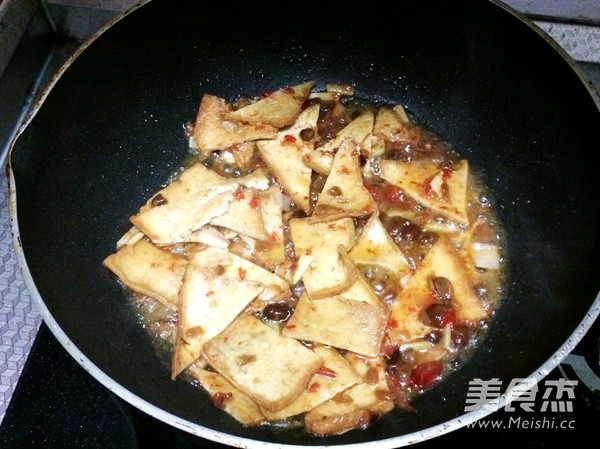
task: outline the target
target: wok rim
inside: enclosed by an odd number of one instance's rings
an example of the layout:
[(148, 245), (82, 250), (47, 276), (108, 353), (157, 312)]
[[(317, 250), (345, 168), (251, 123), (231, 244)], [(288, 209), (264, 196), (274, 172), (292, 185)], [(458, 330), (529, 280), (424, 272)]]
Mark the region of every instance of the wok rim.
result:
[[(240, 448), (258, 447), (271, 449), (280, 448), (298, 449), (305, 448), (326, 449), (333, 445), (299, 445), (264, 441), (234, 435), (195, 423), (168, 412), (135, 394), (109, 376), (86, 356), (71, 340), (54, 318), (38, 290), (28, 266), (21, 241), (17, 210), (17, 193), (16, 182), (11, 164), (12, 154), (18, 139), (32, 121), (55, 85), (79, 55), (107, 30), (139, 8), (151, 2), (151, 0), (140, 0), (132, 6), (118, 15), (85, 40), (74, 53), (60, 68), (45, 88), (35, 106), (14, 135), (7, 154), (5, 163), (8, 185), (9, 217), (16, 257), (26, 287), (30, 295), (32, 302), (40, 314), (42, 319), (54, 336), (67, 352), (96, 380), (118, 397), (154, 418), (185, 432), (220, 444)], [(337, 448), (354, 448), (393, 449), (432, 439), (467, 426), (498, 411), (525, 392), (516, 385), (478, 408), (449, 420), (417, 431), (389, 438), (356, 443), (334, 445)], [(583, 318), (565, 341), (543, 364), (527, 377), (538, 383), (542, 380), (564, 360), (583, 338), (594, 323), (600, 316), (600, 292), (598, 292), (590, 307)], [(544, 39), (569, 65), (583, 83), (596, 106), (600, 111), (600, 95), (588, 80), (587, 76), (574, 59), (554, 40), (531, 20), (511, 7), (497, 0), (487, 0), (516, 17)]]

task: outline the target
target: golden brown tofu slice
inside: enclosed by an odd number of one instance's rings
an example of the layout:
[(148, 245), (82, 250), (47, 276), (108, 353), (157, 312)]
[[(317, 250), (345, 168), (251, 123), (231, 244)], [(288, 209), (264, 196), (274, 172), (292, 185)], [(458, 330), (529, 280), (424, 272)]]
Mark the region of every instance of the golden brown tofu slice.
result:
[(234, 193), (233, 198), (227, 210), (221, 215), (213, 218), (210, 222), (213, 225), (224, 227), (245, 236), (260, 240), (268, 240), (268, 235), (263, 221), (259, 191), (252, 188), (241, 188)]
[(288, 418), (310, 410), (333, 397), (338, 393), (357, 383), (362, 381), (362, 377), (357, 374), (348, 361), (333, 348), (321, 345), (316, 345), (314, 349), (315, 353), (322, 358), (323, 363), (309, 382), (308, 386), (298, 398), (290, 405), (276, 412), (272, 412), (264, 411), (264, 415), (270, 420), (276, 420)]
[(344, 218), (328, 222), (312, 222), (310, 218), (296, 218), (289, 221), (292, 240), (297, 258), (307, 255), (312, 257), (310, 264), (302, 275), (303, 282), (311, 298), (315, 299), (338, 294), (347, 289), (355, 282), (355, 267), (348, 264), (342, 253), (353, 244), (354, 234), (354, 222), (352, 218)]
[(352, 139), (345, 139), (335, 154), (329, 174), (319, 197), (311, 218), (314, 221), (327, 221), (345, 217), (369, 217), (377, 208), (375, 201), (364, 185), (361, 167), (359, 162), (360, 152), (360, 146)]
[(348, 138), (353, 139), (361, 148), (361, 152), (365, 157), (369, 157), (371, 153), (372, 132), (374, 121), (374, 114), (370, 111), (366, 111), (356, 118), (340, 131), (337, 134), (332, 140), (317, 148), (308, 155), (306, 161), (309, 166), (318, 173), (326, 175), (330, 172), (335, 153), (336, 153), (344, 140)]
[(223, 178), (213, 171), (204, 167), (200, 162), (181, 172), (181, 176), (148, 200), (136, 215), (131, 217), (131, 222), (152, 240), (156, 245), (169, 245), (183, 241), (185, 236), (207, 224), (212, 219), (226, 212), (240, 181)]
[[(267, 166), (292, 201), (305, 212), (309, 212), (309, 200), (311, 183), (312, 169), (305, 164), (304, 158), (312, 150), (317, 139), (317, 122), (319, 115), (319, 105), (313, 105), (302, 111), (293, 125), (280, 131), (275, 139), (257, 141), (257, 147), (260, 155)], [(310, 130), (313, 134), (307, 139), (300, 135), (305, 130)]]
[(217, 275), (202, 267), (189, 263), (185, 273), (179, 295), (179, 313), (176, 338), (172, 361), (172, 378), (176, 377), (201, 356), (204, 344), (227, 327), (265, 287), (259, 283), (232, 277)]
[(286, 261), (283, 216), (283, 194), (279, 186), (275, 185), (265, 190), (260, 192), (261, 212), (263, 221), (268, 237), (266, 241), (257, 243), (255, 247), (255, 256), (258, 260), (258, 263), (273, 271), (281, 264)]
[(393, 239), (386, 230), (381, 222), (377, 213), (375, 213), (367, 220), (353, 246), (348, 253), (349, 258), (357, 265), (370, 265), (379, 266), (400, 274), (407, 272), (409, 268), (406, 258)]
[(403, 107), (398, 105), (392, 109), (386, 107), (380, 108), (376, 116), (373, 130), (373, 134), (382, 139), (389, 145), (398, 149), (408, 145), (413, 145), (418, 144), (421, 138), (420, 131), (415, 125), (410, 122)]
[(362, 301), (380, 307), (384, 306), (384, 304), (374, 291), (372, 286), (360, 272), (356, 278), (356, 280), (349, 289), (341, 293), (340, 295), (347, 299), (358, 301)]
[(264, 124), (279, 128), (290, 125), (296, 120), (302, 109), (303, 104), (315, 83), (314, 81), (311, 81), (292, 87), (283, 88), (269, 94), (256, 102), (229, 113), (229, 117), (233, 119), (252, 124)]
[(476, 295), (473, 289), (472, 271), (468, 269), (468, 260), (462, 258), (449, 238), (441, 236), (428, 252), (402, 290), (395, 299), (391, 308), (390, 323), (387, 333), (392, 343), (404, 343), (417, 338), (421, 338), (431, 332), (432, 328), (426, 325), (421, 318), (421, 314), (434, 300), (432, 280), (437, 277), (443, 277), (449, 280), (452, 286), (452, 299), (455, 306), (457, 322), (466, 323), (475, 323), (488, 317), (486, 309), (480, 298)]
[(225, 249), (210, 247), (203, 248), (190, 251), (189, 256), (190, 262), (212, 271), (214, 273), (220, 273), (221, 275), (259, 283), (265, 288), (260, 294), (259, 298), (266, 302), (289, 297), (291, 295), (289, 284), (283, 279), (276, 274), (244, 258), (232, 253)]
[(104, 265), (117, 275), (124, 284), (135, 292), (149, 296), (159, 301), (172, 310), (178, 310), (178, 294), (187, 264), (187, 260), (181, 256), (170, 252), (165, 249), (159, 248), (143, 238), (133, 244), (123, 246), (115, 253), (107, 257), (104, 261)]
[(390, 160), (380, 160), (381, 178), (399, 187), (420, 203), (450, 220), (460, 224), (468, 224), (467, 208), (468, 160), (462, 160), (451, 169), (442, 167), (438, 163), (428, 160), (421, 160), (409, 162), (405, 162)]
[(353, 429), (362, 429), (369, 425), (374, 419), (392, 410), (394, 406), (385, 378), (384, 363), (381, 357), (371, 358), (365, 358), (349, 353), (345, 358), (362, 378), (361, 382), (338, 394), (330, 400), (323, 403), (306, 414), (305, 419), (305, 425), (309, 431), (319, 435), (329, 435), (340, 434)]
[(299, 397), (323, 362), (319, 356), (296, 340), (282, 335), (278, 331), (247, 314), (241, 314), (227, 329), (208, 342), (204, 348), (205, 356), (210, 365), (225, 378), (255, 401), (265, 410), (274, 412), (287, 406)]
[(369, 356), (375, 356), (379, 354), (388, 319), (388, 311), (383, 307), (376, 306), (362, 301), (349, 300), (341, 296), (312, 300), (305, 292), (299, 300), (294, 313), (282, 331), (284, 335), (300, 340), (305, 340), (323, 344)]
[(223, 410), (243, 425), (248, 426), (260, 424), (266, 420), (257, 404), (219, 374), (215, 372), (207, 370), (195, 364), (187, 370), (191, 376), (196, 379), (212, 398), (214, 404), (219, 408)]
[(202, 99), (197, 116), (194, 131), (194, 138), (197, 145), (204, 154), (214, 150), (222, 150), (231, 146), (260, 139), (267, 139), (275, 137), (278, 129), (267, 124), (259, 123), (249, 124), (237, 122), (229, 117), (230, 109), (228, 104), (224, 99), (211, 95), (205, 94)]

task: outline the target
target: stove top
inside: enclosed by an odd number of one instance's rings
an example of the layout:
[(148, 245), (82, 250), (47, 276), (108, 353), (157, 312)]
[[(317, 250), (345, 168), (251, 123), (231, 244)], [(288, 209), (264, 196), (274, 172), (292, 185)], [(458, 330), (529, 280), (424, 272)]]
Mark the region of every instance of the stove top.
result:
[[(61, 346), (33, 308), (13, 254), (8, 211), (7, 181), (1, 178), (0, 199), (0, 337), (0, 447), (7, 449), (28, 447), (61, 448), (217, 448), (224, 447), (177, 430), (139, 411), (110, 392), (87, 373)], [(419, 445), (424, 448), (467, 441), (485, 441), (486, 447), (498, 448), (517, 443), (531, 447), (561, 447), (566, 444), (588, 446), (600, 436), (600, 320), (598, 320), (569, 356), (538, 385), (531, 395), (525, 395), (512, 403), (512, 408), (501, 409), (476, 423)], [(4, 144), (1, 160), (5, 158), (8, 141), (43, 87), (60, 66), (75, 50), (87, 31), (80, 27), (71, 29), (70, 38), (57, 34), (57, 28), (64, 28), (68, 14), (58, 1), (49, 1), (60, 20), (49, 25), (45, 10), (34, 15), (16, 53), (0, 79), (0, 144)], [(574, 21), (562, 16), (551, 20), (542, 13), (535, 22), (557, 41), (578, 63), (596, 89), (600, 92), (600, 27), (594, 22), (581, 23), (580, 18)], [(96, 28), (111, 17), (107, 11), (95, 12), (84, 11), (93, 18), (87, 27)], [(113, 0), (111, 4), (130, 4), (131, 0)], [(506, 1), (515, 6), (519, 0)]]

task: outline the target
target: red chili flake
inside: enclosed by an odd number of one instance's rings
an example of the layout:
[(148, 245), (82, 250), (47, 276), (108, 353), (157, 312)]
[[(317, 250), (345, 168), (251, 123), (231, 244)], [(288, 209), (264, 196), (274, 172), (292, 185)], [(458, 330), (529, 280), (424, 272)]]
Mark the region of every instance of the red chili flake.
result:
[(262, 97), (265, 98), (273, 94), (271, 93), (273, 92), (271, 92), (267, 90), (263, 90), (261, 94)]
[(285, 328), (289, 329), (293, 329), (297, 326), (293, 324), (289, 324), (285, 326), (287, 327)]
[(283, 144), (291, 144), (296, 142), (296, 138), (292, 135), (288, 134), (286, 134), (283, 139)]
[(456, 317), (456, 313), (454, 309), (450, 309), (442, 314), (440, 321), (441, 326), (444, 327), (447, 325), (450, 325), (450, 329), (454, 329), (456, 326), (457, 319)]
[(450, 178), (454, 173), (454, 172), (451, 168), (445, 167), (444, 167), (442, 171), (442, 178), (445, 180)]
[(239, 267), (238, 270), (239, 278), (243, 280), (247, 279), (246, 278), (247, 271), (241, 267)]
[(387, 324), (387, 329), (394, 329), (398, 327), (398, 322), (394, 318), (390, 318)]
[(290, 87), (287, 87), (282, 90), (287, 94), (295, 94), (295, 92), (294, 88)]
[(340, 174), (341, 174), (346, 176), (350, 174), (350, 170), (346, 167), (343, 167), (339, 170)]
[(427, 183), (424, 187), (424, 195), (428, 198), (433, 198), (435, 195), (435, 193), (432, 187), (431, 188), (431, 184)]
[(319, 388), (320, 386), (318, 382), (313, 382), (309, 387), (309, 391), (312, 392), (316, 392)]
[(245, 194), (243, 190), (237, 190), (234, 194), (234, 199), (238, 201), (240, 201), (244, 199), (245, 198)]
[(316, 374), (326, 377), (330, 379), (334, 379), (338, 376), (337, 375), (335, 371), (327, 367), (323, 366), (322, 366), (318, 369)]
[(214, 291), (210, 291), (206, 293), (207, 298), (208, 297), (213, 295), (214, 293)]
[(269, 236), (269, 240), (271, 243), (275, 243), (279, 241), (279, 236), (277, 232), (278, 231), (272, 231)]
[(259, 206), (259, 199), (257, 195), (255, 194), (254, 193), (250, 201), (250, 207), (256, 210), (258, 210)]
[(429, 177), (431, 178), (426, 179), (423, 184), (424, 195), (428, 198), (432, 198), (435, 196), (435, 192), (432, 187), (431, 184), (432, 179), (433, 181), (433, 177)]
[(226, 404), (232, 397), (232, 393), (225, 393), (217, 392), (212, 396), (212, 400), (215, 405), (216, 406), (221, 409), (225, 408)]
[(423, 389), (433, 384), (441, 375), (443, 367), (441, 362), (434, 359), (433, 361), (425, 362), (417, 366), (412, 372), (410, 378), (410, 384), (412, 388)]
[(254, 127), (255, 130), (258, 131), (264, 130), (266, 128), (264, 124), (260, 123), (258, 125), (257, 123)]
[(359, 157), (360, 155), (360, 151), (356, 148), (352, 151), (351, 156), (354, 157)]

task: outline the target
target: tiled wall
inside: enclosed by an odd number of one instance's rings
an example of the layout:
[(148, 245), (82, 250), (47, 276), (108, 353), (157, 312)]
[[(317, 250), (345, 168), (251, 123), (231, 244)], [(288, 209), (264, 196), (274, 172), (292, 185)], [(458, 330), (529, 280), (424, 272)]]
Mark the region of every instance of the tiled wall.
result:
[(600, 26), (600, 0), (500, 0), (504, 3), (524, 13), (538, 16), (541, 18), (555, 18), (567, 20), (589, 22), (597, 22)]
[(586, 25), (557, 23), (555, 22), (537, 22), (537, 25), (558, 42), (565, 51), (576, 61), (583, 62), (600, 63), (600, 23), (598, 27)]

